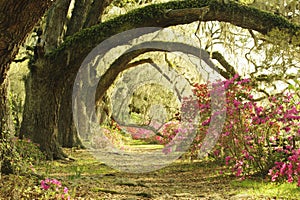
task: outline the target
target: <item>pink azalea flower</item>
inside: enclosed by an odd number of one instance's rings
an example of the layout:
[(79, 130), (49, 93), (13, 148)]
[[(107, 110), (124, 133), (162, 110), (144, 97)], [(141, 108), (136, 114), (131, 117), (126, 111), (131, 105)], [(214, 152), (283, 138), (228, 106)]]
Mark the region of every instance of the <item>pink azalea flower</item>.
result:
[(68, 188), (66, 187), (64, 187), (64, 192), (65, 194), (68, 193)]
[(242, 168), (239, 167), (237, 170), (236, 175), (237, 177), (240, 176), (242, 172)]
[(50, 185), (47, 184), (47, 181), (42, 180), (41, 183), (41, 185), (42, 189), (47, 190), (50, 188)]
[(227, 165), (228, 165), (231, 158), (232, 157), (228, 156), (225, 158), (226, 164)]

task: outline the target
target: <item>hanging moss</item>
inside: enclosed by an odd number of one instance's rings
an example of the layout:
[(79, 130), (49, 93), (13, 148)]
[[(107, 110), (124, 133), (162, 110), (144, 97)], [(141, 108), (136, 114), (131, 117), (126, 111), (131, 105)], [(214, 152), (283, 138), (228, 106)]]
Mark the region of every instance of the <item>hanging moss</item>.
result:
[[(183, 1), (174, 1), (166, 3), (155, 4), (134, 10), (126, 14), (122, 15), (110, 20), (87, 29), (85, 29), (67, 38), (61, 46), (46, 56), (54, 60), (60, 53), (69, 48), (71, 49), (75, 47), (78, 49), (82, 48), (90, 50), (109, 37), (120, 32), (147, 25), (151, 20), (153, 25), (162, 26), (168, 26), (173, 24), (161, 24), (158, 22), (154, 23), (160, 19), (164, 19), (167, 11), (180, 9), (199, 8), (206, 6), (210, 6), (210, 14), (212, 18), (219, 13), (226, 13), (233, 18), (236, 16), (244, 16), (250, 20), (255, 16), (255, 20), (260, 19), (263, 23), (261, 24), (266, 24), (266, 27), (261, 27), (260, 33), (266, 34), (275, 27), (281, 30), (285, 30), (285, 29), (293, 35), (300, 30), (300, 27), (291, 23), (286, 19), (278, 15), (248, 6), (233, 2), (225, 4), (215, 0), (187, 0)], [(230, 20), (234, 22), (234, 19)]]

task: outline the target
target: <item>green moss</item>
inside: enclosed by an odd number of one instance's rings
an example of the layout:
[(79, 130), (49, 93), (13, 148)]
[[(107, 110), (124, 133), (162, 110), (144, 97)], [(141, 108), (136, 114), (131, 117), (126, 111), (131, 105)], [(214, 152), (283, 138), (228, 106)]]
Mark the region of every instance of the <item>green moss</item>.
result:
[(141, 26), (143, 25), (143, 23), (150, 19), (154, 19), (165, 14), (165, 11), (171, 9), (178, 9), (187, 8), (202, 7), (208, 4), (209, 1), (201, 1), (201, 2), (192, 0), (188, 1), (176, 1), (167, 3), (155, 4), (147, 6), (146, 7), (134, 10), (124, 15), (119, 16), (106, 22), (100, 24), (83, 30), (67, 38), (63, 44), (58, 48), (46, 56), (51, 57), (56, 57), (60, 52), (76, 43), (77, 45), (79, 41), (88, 40), (92, 38), (98, 38), (95, 42), (99, 43), (107, 38), (112, 35), (112, 30), (115, 30), (115, 32), (122, 32), (122, 31)]

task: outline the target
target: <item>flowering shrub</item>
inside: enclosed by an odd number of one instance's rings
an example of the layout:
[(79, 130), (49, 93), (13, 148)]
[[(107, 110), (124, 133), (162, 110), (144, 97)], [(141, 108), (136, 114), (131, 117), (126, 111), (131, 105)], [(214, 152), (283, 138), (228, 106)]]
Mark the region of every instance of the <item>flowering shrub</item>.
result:
[(283, 162), (275, 162), (275, 166), (271, 169), (270, 168), (268, 176), (269, 175), (271, 176), (271, 180), (274, 181), (282, 181), (286, 180), (290, 183), (294, 182), (296, 176), (297, 186), (300, 187), (300, 149), (296, 149), (298, 150), (292, 150), (292, 155), (288, 156), (288, 157), (287, 161)]
[[(275, 97), (270, 97), (266, 104), (254, 102), (251, 93), (251, 87), (252, 83), (249, 79), (239, 80), (237, 75), (231, 79), (223, 82), (226, 92), (226, 111), (227, 117), (221, 135), (212, 155), (214, 158), (225, 159), (225, 163), (232, 171), (237, 176), (243, 177), (254, 172), (265, 174), (278, 162), (285, 160), (297, 150), (296, 141), (299, 136), (300, 131), (299, 126), (299, 102), (294, 102), (292, 94), (287, 94)], [(210, 113), (210, 100), (209, 95), (205, 96), (203, 94), (207, 94), (207, 87), (196, 85), (195, 93), (199, 98), (201, 113)], [(299, 169), (299, 156), (293, 162), (289, 162), (290, 167), (289, 180), (292, 180), (290, 176), (298, 177)], [(202, 120), (202, 127), (200, 127), (200, 135), (205, 136), (210, 133), (205, 132), (210, 120), (210, 116)], [(293, 167), (293, 172), (290, 171)]]
[(162, 127), (161, 136), (157, 135), (155, 138), (159, 143), (165, 145), (169, 143), (178, 133), (179, 132), (178, 130), (180, 126), (180, 122), (178, 121), (171, 121), (167, 123)]
[[(237, 74), (232, 79), (216, 83), (221, 85), (226, 90), (226, 105), (222, 108), (217, 101), (212, 101), (211, 95), (215, 95), (207, 84), (194, 84), (194, 93), (198, 98), (198, 104), (193, 104), (196, 110), (200, 110), (200, 119), (198, 132), (190, 148), (190, 153), (195, 157), (204, 144), (203, 139), (214, 134), (209, 130), (209, 126), (215, 126), (210, 123), (217, 113), (211, 113), (213, 108), (226, 109), (226, 119), (218, 141), (213, 151), (209, 156), (222, 161), (227, 165), (230, 172), (239, 177), (244, 177), (253, 173), (259, 173), (265, 175), (269, 172), (273, 181), (286, 180), (292, 183), (296, 178), (299, 183), (300, 164), (299, 151), (300, 151), (298, 142), (300, 134), (300, 104), (293, 94), (283, 94), (280, 96), (272, 96), (267, 99), (267, 103), (259, 102), (255, 102), (251, 93), (253, 83), (248, 79), (240, 80)], [(165, 128), (161, 133), (165, 136), (159, 140), (166, 144), (171, 141), (178, 132), (178, 127), (165, 126)]]
[(68, 192), (69, 191), (67, 187), (62, 187), (62, 186), (61, 182), (55, 179), (46, 179), (41, 181), (41, 187), (45, 192), (44, 197), (48, 199), (70, 199), (70, 196)]
[(153, 120), (153, 121), (148, 122), (148, 125), (144, 125), (130, 126), (122, 126), (122, 130), (130, 134), (132, 139), (137, 140), (142, 140), (148, 143), (154, 144), (158, 144), (161, 142), (157, 139), (157, 135), (162, 125), (159, 123)]
[(124, 127), (124, 130), (126, 130), (126, 132), (130, 133), (130, 136), (131, 134), (132, 139), (139, 140), (151, 141), (152, 136), (154, 135), (153, 131), (142, 128), (136, 127)]

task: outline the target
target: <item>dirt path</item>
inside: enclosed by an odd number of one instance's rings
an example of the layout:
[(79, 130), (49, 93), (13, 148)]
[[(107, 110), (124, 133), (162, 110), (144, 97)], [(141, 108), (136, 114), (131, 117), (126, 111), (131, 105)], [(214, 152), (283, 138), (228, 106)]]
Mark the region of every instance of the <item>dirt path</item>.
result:
[[(86, 151), (81, 150), (71, 154), (77, 159), (72, 163), (57, 163), (51, 174), (54, 177), (58, 177), (70, 186), (70, 188), (76, 188), (76, 193), (77, 199), (158, 199), (245, 199), (256, 199), (246, 195), (237, 195), (237, 190), (231, 186), (229, 182), (236, 178), (229, 176), (220, 176), (218, 173), (221, 167), (211, 162), (195, 162), (191, 163), (181, 161), (177, 161), (166, 167), (157, 171), (146, 173), (129, 173), (119, 172), (106, 166), (102, 163), (98, 162)], [(75, 171), (76, 167), (81, 170), (81, 174)]]

